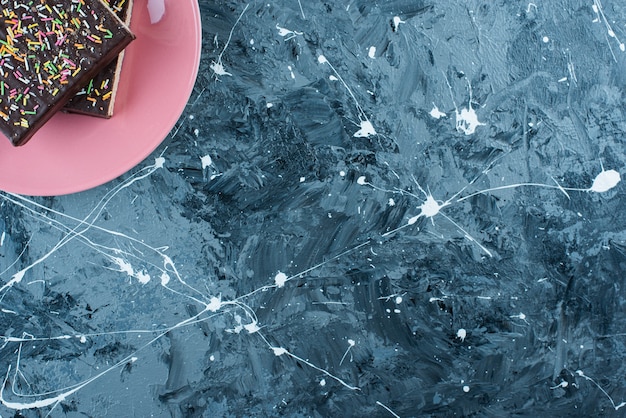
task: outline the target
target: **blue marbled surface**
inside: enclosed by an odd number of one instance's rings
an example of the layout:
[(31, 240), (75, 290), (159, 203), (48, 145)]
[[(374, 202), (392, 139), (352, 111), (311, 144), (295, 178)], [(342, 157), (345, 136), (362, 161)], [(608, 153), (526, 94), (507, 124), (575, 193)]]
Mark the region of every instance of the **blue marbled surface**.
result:
[(560, 0), (549, 2), (462, 1), (200, 1), (204, 45), (199, 76), (184, 115), (160, 148), (140, 166), (109, 184), (74, 195), (34, 199), (0, 192), (0, 371), (5, 372), (1, 416), (275, 417), (623, 416), (626, 328), (625, 292), (626, 226), (624, 187), (619, 178), (625, 167), (626, 6), (620, 1)]

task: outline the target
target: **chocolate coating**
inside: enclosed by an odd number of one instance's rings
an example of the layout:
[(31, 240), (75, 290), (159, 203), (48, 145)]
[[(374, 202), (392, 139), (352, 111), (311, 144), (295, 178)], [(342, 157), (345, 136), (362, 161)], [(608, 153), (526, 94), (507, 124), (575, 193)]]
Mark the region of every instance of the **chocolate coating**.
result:
[[(105, 118), (109, 118), (113, 115), (116, 92), (123, 61), (124, 51), (111, 62), (83, 87), (65, 106), (62, 110), (72, 113), (77, 113)], [(117, 15), (126, 25), (130, 24), (133, 0), (102, 0), (106, 2)]]
[(114, 59), (135, 37), (111, 9), (99, 0), (0, 0), (2, 19), (0, 23), (0, 130), (17, 146), (25, 144), (41, 126), (106, 65)]

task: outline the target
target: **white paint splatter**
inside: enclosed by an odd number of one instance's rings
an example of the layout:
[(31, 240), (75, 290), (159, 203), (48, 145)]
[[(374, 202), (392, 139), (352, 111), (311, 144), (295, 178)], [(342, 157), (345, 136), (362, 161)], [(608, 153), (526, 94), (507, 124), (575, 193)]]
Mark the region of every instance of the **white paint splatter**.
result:
[(400, 418), (400, 416), (392, 410), (390, 408), (379, 401), (376, 401), (376, 404), (380, 406), (386, 410), (395, 418)]
[(332, 64), (328, 61), (324, 55), (318, 55), (318, 62), (321, 64), (325, 64), (329, 66), (338, 80), (341, 82), (348, 92), (354, 102), (358, 112), (359, 116), (359, 125), (360, 129), (352, 136), (356, 137), (368, 137), (371, 135), (377, 135), (373, 125), (358, 102), (354, 94), (347, 84), (339, 74)]
[(588, 376), (586, 376), (582, 370), (577, 370), (576, 373), (579, 376), (593, 383), (609, 400), (616, 411), (625, 406), (626, 406), (626, 401), (622, 401), (620, 404), (616, 404), (612, 397), (607, 393), (605, 389), (600, 386), (596, 381)]
[(455, 110), (456, 118), (456, 131), (462, 132), (466, 135), (471, 135), (475, 133), (477, 127), (485, 124), (478, 121), (477, 115), (475, 111), (470, 104), (468, 108), (462, 108), (461, 111)]
[(462, 328), (458, 330), (456, 335), (463, 343), (467, 335), (467, 331), (464, 329)]
[(428, 194), (426, 199), (422, 205), (420, 205), (421, 214), (427, 217), (431, 218), (438, 214), (443, 206), (438, 203), (431, 194)]
[(210, 300), (209, 304), (206, 305), (206, 309), (212, 312), (216, 312), (221, 309), (222, 305), (221, 298), (219, 297), (212, 297)]
[(278, 31), (279, 36), (284, 37), (285, 37), (285, 40), (289, 40), (295, 38), (296, 36), (303, 35), (303, 32), (299, 32), (297, 31), (284, 28), (276, 24), (276, 28)]
[(592, 185), (589, 190), (591, 191), (600, 193), (605, 192), (615, 187), (621, 180), (620, 173), (615, 170), (604, 170), (599, 173), (594, 180)]
[(142, 270), (140, 271), (135, 271), (130, 263), (126, 260), (120, 257), (110, 257), (111, 261), (113, 261), (119, 267), (118, 271), (122, 273), (126, 273), (127, 275), (136, 279), (142, 284), (147, 284), (150, 280), (150, 275), (146, 272)]
[(368, 137), (372, 135), (376, 135), (376, 132), (372, 124), (369, 120), (362, 120), (360, 124), (360, 129), (356, 132), (355, 132), (353, 136), (356, 137)]
[(246, 325), (244, 325), (244, 329), (249, 333), (252, 334), (258, 332), (260, 329), (257, 322), (253, 322)]
[(210, 155), (208, 154), (202, 157), (201, 156), (201, 160), (202, 168), (203, 170), (209, 167), (213, 164), (213, 161)]
[(468, 88), (469, 92), (468, 107), (460, 110), (457, 105), (452, 90), (452, 88), (446, 76), (446, 80), (455, 110), (456, 121), (455, 124), (457, 131), (462, 132), (466, 135), (472, 135), (475, 131), (477, 127), (485, 124), (478, 121), (478, 118), (476, 113), (472, 106), (472, 90), (471, 85), (468, 80)]
[(439, 119), (447, 116), (445, 112), (440, 111), (438, 107), (437, 106), (433, 104), (433, 109), (429, 112), (430, 116), (434, 118), (435, 119)]
[(394, 16), (392, 20), (392, 24), (393, 30), (395, 33), (398, 29), (400, 24), (406, 23), (405, 21), (401, 20), (402, 19), (398, 16)]
[(212, 62), (209, 66), (214, 73), (219, 76), (232, 76), (232, 74), (231, 73), (226, 71), (223, 65), (220, 60), (220, 62)]
[(286, 274), (279, 271), (276, 275), (274, 279), (275, 284), (278, 288), (282, 288), (285, 284), (288, 278)]
[(119, 257), (111, 257), (111, 260), (118, 266), (120, 270), (118, 271), (125, 273), (130, 276), (134, 276), (134, 270), (131, 264), (127, 261)]
[(529, 324), (530, 323), (526, 320), (527, 316), (523, 313), (520, 313), (516, 315), (512, 315), (511, 318), (515, 318), (519, 319), (523, 321), (527, 324)]
[(287, 353), (288, 351), (285, 349), (281, 347), (271, 347), (272, 351), (273, 351), (275, 356), (277, 356), (277, 357)]
[[(226, 71), (224, 67), (222, 62), (222, 58), (229, 44), (232, 39), (233, 33), (235, 28), (240, 21), (244, 14), (247, 10), (249, 6), (247, 3), (245, 7), (234, 24), (229, 33), (229, 36), (222, 50), (218, 56), (217, 61), (213, 61), (209, 66), (217, 76), (232, 76), (232, 74)], [(216, 36), (216, 42), (217, 40), (217, 34)]]
[(165, 159), (164, 157), (156, 157), (155, 160), (154, 167), (157, 169), (163, 168), (164, 167)]
[[(617, 36), (614, 31), (605, 14), (600, 0), (594, 0), (594, 4), (591, 6), (596, 16), (592, 23), (604, 23), (607, 34), (610, 38), (614, 39), (618, 44), (619, 49), (622, 53), (626, 51), (626, 46)], [(607, 39), (608, 44), (612, 54), (613, 54), (613, 58), (617, 63), (617, 59), (614, 54), (610, 44)]]
[(151, 279), (150, 275), (146, 272), (142, 270), (143, 271), (136, 272), (135, 274), (135, 278), (142, 284), (147, 284), (150, 280)]

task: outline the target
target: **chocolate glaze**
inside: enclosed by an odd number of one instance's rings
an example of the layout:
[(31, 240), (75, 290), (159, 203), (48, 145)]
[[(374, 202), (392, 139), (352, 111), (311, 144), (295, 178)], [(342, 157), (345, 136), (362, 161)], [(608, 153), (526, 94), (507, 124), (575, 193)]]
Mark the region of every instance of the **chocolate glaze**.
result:
[[(117, 57), (84, 86), (65, 106), (62, 110), (72, 113), (77, 113), (106, 118), (110, 118), (113, 114), (118, 82), (123, 60), (124, 51)], [(129, 26), (131, 17), (133, 0), (104, 0), (124, 23)]]
[(41, 126), (106, 65), (112, 61), (135, 37), (108, 6), (98, 0), (39, 0), (35, 2), (19, 0), (0, 0), (2, 19), (0, 23), (0, 130), (17, 146), (25, 144)]

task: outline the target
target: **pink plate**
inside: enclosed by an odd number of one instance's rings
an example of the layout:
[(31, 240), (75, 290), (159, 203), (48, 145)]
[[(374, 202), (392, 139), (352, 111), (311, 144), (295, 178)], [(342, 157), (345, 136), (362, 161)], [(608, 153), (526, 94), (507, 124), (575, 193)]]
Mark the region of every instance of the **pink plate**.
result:
[(21, 194), (46, 196), (73, 193), (95, 187), (116, 178), (141, 162), (162, 142), (178, 120), (187, 103), (195, 82), (199, 65), (201, 44), (201, 24), (197, 0), (134, 0), (131, 28), (137, 38), (126, 50), (116, 101), (114, 116), (109, 120), (80, 115), (57, 114), (22, 147), (15, 148), (0, 134), (0, 189)]

